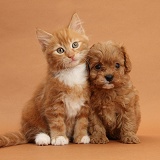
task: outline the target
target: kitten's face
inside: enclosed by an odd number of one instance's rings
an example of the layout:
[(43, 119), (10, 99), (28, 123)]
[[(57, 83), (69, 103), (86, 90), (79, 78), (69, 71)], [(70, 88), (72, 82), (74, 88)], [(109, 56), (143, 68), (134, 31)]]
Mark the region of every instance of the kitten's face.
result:
[(47, 47), (45, 52), (46, 52), (47, 59), (49, 64), (52, 69), (56, 68), (59, 70), (73, 67), (83, 62), (85, 62), (86, 56), (88, 52), (88, 40), (86, 36), (75, 32), (69, 29), (63, 29), (53, 34), (53, 37), (51, 41)]
[(46, 56), (49, 67), (51, 71), (58, 71), (69, 68), (74, 67), (79, 64), (85, 62), (88, 51), (89, 50), (88, 45), (88, 39), (81, 24), (81, 22), (77, 14), (74, 14), (68, 27), (68, 28), (63, 29), (58, 31), (51, 34), (41, 30), (37, 30), (37, 36), (40, 43), (42, 47), (42, 49)]

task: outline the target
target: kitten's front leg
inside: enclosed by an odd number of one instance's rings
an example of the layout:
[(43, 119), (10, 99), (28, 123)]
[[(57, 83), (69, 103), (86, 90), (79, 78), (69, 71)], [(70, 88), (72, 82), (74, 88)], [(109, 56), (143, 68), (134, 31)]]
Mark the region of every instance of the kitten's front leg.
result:
[(50, 129), (51, 143), (53, 145), (64, 145), (69, 143), (69, 141), (66, 135), (66, 126), (64, 122), (65, 115), (65, 111), (63, 106), (64, 105), (60, 103), (58, 104), (54, 104), (54, 106), (53, 107), (49, 107), (46, 111), (46, 114), (47, 120), (49, 124)]
[(81, 143), (86, 144), (90, 142), (90, 139), (88, 135), (88, 121), (89, 111), (89, 107), (87, 103), (84, 107), (83, 105), (79, 113), (76, 117), (76, 122), (74, 130), (74, 143), (79, 143), (77, 144)]

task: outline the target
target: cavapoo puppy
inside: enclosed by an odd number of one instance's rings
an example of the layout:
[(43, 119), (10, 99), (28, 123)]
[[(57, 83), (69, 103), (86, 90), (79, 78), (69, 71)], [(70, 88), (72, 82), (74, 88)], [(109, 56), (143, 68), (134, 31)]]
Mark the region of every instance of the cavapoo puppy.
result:
[(136, 135), (139, 125), (141, 117), (139, 105), (138, 101), (139, 99), (137, 92), (130, 79), (129, 73), (131, 70), (131, 63), (129, 58), (123, 46), (120, 46), (110, 41), (96, 44), (91, 47), (88, 57), (89, 57), (89, 67), (90, 73), (89, 77), (91, 86), (91, 107), (92, 109), (90, 117), (90, 122), (89, 131), (91, 135), (91, 143), (106, 143), (110, 140), (107, 139), (115, 139), (119, 140), (123, 143), (139, 143), (140, 141)]

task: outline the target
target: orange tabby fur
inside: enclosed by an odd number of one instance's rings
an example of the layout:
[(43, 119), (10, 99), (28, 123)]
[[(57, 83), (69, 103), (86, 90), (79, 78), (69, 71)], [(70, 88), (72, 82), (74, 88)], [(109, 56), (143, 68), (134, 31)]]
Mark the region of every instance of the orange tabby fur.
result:
[[(37, 36), (47, 60), (48, 64), (48, 70), (47, 75), (45, 80), (37, 89), (32, 98), (28, 103), (23, 110), (22, 114), (21, 129), (19, 133), (11, 133), (1, 136), (0, 137), (0, 147), (8, 146), (32, 142), (34, 142), (38, 145), (64, 145), (69, 143), (69, 140), (72, 140), (76, 143), (89, 143), (90, 140), (88, 136), (87, 130), (88, 124), (89, 104), (89, 88), (87, 80), (88, 78), (85, 61), (86, 61), (86, 56), (88, 52), (88, 39), (85, 34), (78, 16), (77, 14), (74, 14), (68, 28), (63, 29), (58, 31), (51, 34), (41, 30), (37, 29)], [(58, 48), (64, 49), (64, 53), (58, 53)], [(73, 48), (73, 43), (78, 42), (78, 47)]]

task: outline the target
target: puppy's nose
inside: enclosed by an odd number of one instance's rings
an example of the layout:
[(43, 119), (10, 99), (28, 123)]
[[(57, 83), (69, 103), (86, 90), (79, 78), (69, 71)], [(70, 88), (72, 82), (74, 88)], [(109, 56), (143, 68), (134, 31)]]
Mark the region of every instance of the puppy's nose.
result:
[(114, 76), (111, 74), (109, 74), (105, 76), (105, 79), (110, 82), (112, 81)]

